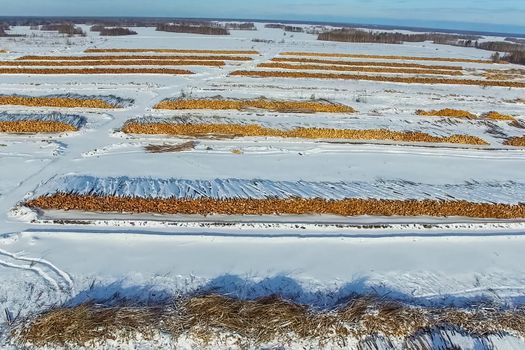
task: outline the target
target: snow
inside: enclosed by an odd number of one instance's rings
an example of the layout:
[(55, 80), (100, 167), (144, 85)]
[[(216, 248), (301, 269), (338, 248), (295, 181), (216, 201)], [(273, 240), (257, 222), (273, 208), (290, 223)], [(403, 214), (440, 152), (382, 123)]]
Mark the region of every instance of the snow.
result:
[(520, 194), (525, 192), (525, 184), (512, 182), (504, 183), (500, 182), (488, 183), (470, 182), (452, 185), (433, 185), (403, 181), (347, 182), (272, 181), (260, 179), (224, 179), (200, 180), (137, 178), (122, 177), (116, 178), (98, 178), (90, 176), (67, 176), (54, 179), (44, 185), (44, 189), (37, 189), (36, 195), (50, 195), (56, 193), (65, 193), (81, 195), (132, 197), (162, 199), (172, 198), (185, 199), (211, 198), (216, 199), (251, 199), (293, 198), (338, 200), (350, 198), (401, 200), (405, 199), (462, 200), (481, 203), (519, 204), (522, 199)]
[[(57, 191), (168, 197), (189, 186), (208, 193), (215, 183), (234, 185), (223, 196), (313, 195), (335, 198), (350, 195), (399, 198), (442, 198), (445, 194), (474, 201), (512, 203), (524, 202), (525, 150), (502, 145), (505, 138), (524, 135), (524, 130), (503, 121), (457, 120), (414, 116), (415, 109), (458, 108), (480, 114), (493, 110), (525, 120), (525, 105), (511, 102), (525, 96), (524, 89), (323, 80), (229, 77), (231, 70), (251, 69), (285, 51), (298, 51), (479, 58), (489, 58), (490, 52), (475, 49), (420, 43), (397, 45), (355, 44), (316, 41), (313, 35), (265, 28), (258, 23), (258, 31), (232, 31), (232, 36), (215, 37), (157, 32), (152, 28), (137, 28), (138, 36), (102, 38), (91, 32), (86, 38), (67, 38), (51, 33), (38, 32), (25, 38), (0, 38), (0, 48), (11, 51), (0, 58), (10, 60), (25, 54), (80, 55), (85, 48), (174, 48), (259, 50), (253, 61), (229, 63), (224, 67), (191, 67), (197, 74), (185, 77), (156, 75), (82, 76), (1, 75), (0, 93), (36, 96), (72, 94), (86, 96), (115, 96), (126, 100), (121, 109), (105, 110), (43, 108), (1, 106), (1, 115), (77, 115), (87, 120), (80, 132), (57, 135), (0, 135), (0, 308), (20, 317), (63, 303), (107, 298), (115, 293), (137, 300), (156, 300), (202, 288), (249, 298), (275, 293), (316, 306), (329, 306), (353, 292), (373, 292), (418, 304), (464, 305), (486, 298), (501, 306), (524, 305), (525, 227), (522, 219), (510, 222), (450, 220), (428, 228), (429, 218), (399, 220), (396, 224), (364, 229), (358, 225), (385, 224), (385, 218), (357, 218), (352, 226), (333, 218), (324, 224), (315, 217), (271, 218), (178, 217), (48, 213), (40, 219), (19, 204), (39, 194)], [(457, 145), (401, 144), (390, 142), (350, 142), (272, 138), (198, 139), (195, 149), (177, 153), (148, 154), (143, 147), (150, 144), (179, 144), (188, 140), (178, 137), (127, 135), (118, 130), (131, 118), (170, 118), (174, 117), (202, 121), (223, 120), (287, 128), (300, 126), (421, 131), (440, 136), (461, 133), (482, 137), (491, 144), (485, 147)], [(348, 115), (280, 113), (264, 111), (156, 111), (152, 107), (161, 100), (182, 96), (190, 97), (222, 96), (234, 98), (327, 99), (357, 108), (358, 113)], [(496, 349), (523, 348), (523, 341), (510, 337), (493, 339)], [(508, 69), (518, 66), (451, 63), (469, 68), (468, 78), (485, 68)], [(456, 341), (475, 349), (475, 341), (457, 336)], [(133, 190), (117, 191), (123, 183), (136, 185)], [(16, 27), (14, 33), (34, 33), (26, 27)], [(5, 327), (4, 311), (0, 317), (0, 334)], [(274, 40), (271, 44), (251, 41), (255, 38)], [(57, 219), (83, 219), (62, 224)], [(401, 189), (395, 195), (389, 187)]]

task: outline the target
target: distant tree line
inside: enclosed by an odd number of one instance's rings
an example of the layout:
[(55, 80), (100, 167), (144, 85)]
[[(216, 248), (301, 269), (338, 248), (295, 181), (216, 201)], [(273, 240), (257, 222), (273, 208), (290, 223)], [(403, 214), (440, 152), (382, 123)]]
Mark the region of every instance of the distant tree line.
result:
[(522, 44), (525, 44), (525, 39), (519, 38), (507, 37), (509, 38), (505, 38), (505, 42), (506, 41)]
[[(525, 64), (525, 40), (518, 39), (512, 40), (507, 40), (507, 37), (506, 41), (495, 41), (483, 42), (465, 43), (464, 46), (468, 46), (490, 51), (496, 51), (492, 56), (491, 54), (491, 59), (495, 62), (503, 61), (516, 64)], [(501, 51), (505, 54), (500, 54)]]
[(287, 32), (304, 32), (304, 28), (299, 26), (294, 26), (282, 24), (274, 24), (270, 23), (265, 25), (265, 28), (278, 29), (282, 29)]
[(467, 35), (459, 35), (436, 33), (407, 34), (396, 32), (388, 32), (368, 31), (357, 29), (343, 28), (320, 33), (317, 40), (330, 41), (366, 43), (375, 43), (398, 44), (405, 42), (417, 42), (432, 41), (436, 43), (446, 43), (459, 40), (476, 40), (480, 37)]
[(257, 29), (254, 23), (252, 22), (238, 23), (234, 22), (232, 23), (225, 23), (224, 26), (227, 30), (235, 30), (252, 31), (256, 31)]
[(100, 35), (103, 36), (120, 36), (133, 35), (137, 35), (137, 32), (131, 30), (127, 28), (120, 27), (117, 27), (113, 28), (104, 28), (100, 30)]
[(483, 43), (479, 43), (477, 47), (481, 49), (492, 51), (504, 52), (525, 51), (525, 45), (513, 43), (503, 42), (481, 42)]
[(181, 33), (201, 34), (205, 35), (230, 35), (229, 31), (225, 28), (220, 26), (209, 23), (201, 24), (189, 24), (185, 23), (183, 24), (161, 24), (157, 25), (156, 30), (159, 31)]
[(22, 37), (26, 35), (16, 34), (11, 34), (6, 32), (10, 30), (10, 25), (7, 23), (0, 23), (0, 37)]
[(56, 31), (61, 34), (65, 34), (70, 36), (79, 35), (85, 36), (85, 32), (79, 27), (75, 26), (75, 24), (73, 23), (51, 23), (47, 24), (41, 25), (40, 30), (43, 31)]
[(511, 52), (506, 54), (501, 57), (501, 60), (511, 63), (525, 65), (525, 51), (514, 51), (516, 52)]
[(106, 28), (106, 25), (101, 24), (98, 24), (91, 26), (90, 29), (91, 32), (100, 32)]

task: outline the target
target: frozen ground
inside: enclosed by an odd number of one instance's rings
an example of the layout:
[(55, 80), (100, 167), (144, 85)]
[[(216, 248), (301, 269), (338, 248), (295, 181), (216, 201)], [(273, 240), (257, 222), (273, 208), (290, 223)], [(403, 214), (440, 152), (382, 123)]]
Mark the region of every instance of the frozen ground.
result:
[[(90, 32), (87, 38), (64, 38), (48, 32), (25, 38), (0, 38), (0, 48), (11, 51), (0, 58), (7, 61), (25, 54), (80, 55), (85, 48), (174, 48), (259, 50), (253, 61), (228, 63), (224, 68), (191, 67), (196, 76), (137, 75), (107, 76), (39, 75), (0, 75), (0, 94), (47, 95), (51, 94), (112, 95), (136, 100), (124, 109), (100, 110), (0, 106), (0, 113), (21, 114), (51, 114), (55, 112), (85, 116), (87, 121), (81, 131), (58, 135), (0, 135), (0, 333), (6, 329), (7, 314), (21, 317), (66, 302), (74, 303), (92, 299), (104, 300), (116, 295), (136, 300), (155, 300), (201, 288), (249, 298), (276, 293), (312, 305), (327, 306), (354, 292), (371, 292), (421, 304), (467, 304), (486, 298), (501, 305), (525, 305), (525, 230), (523, 222), (470, 222), (460, 218), (444, 220), (428, 219), (441, 226), (416, 225), (421, 219), (405, 219), (396, 225), (359, 228), (344, 218), (332, 218), (332, 225), (322, 225), (314, 218), (205, 218), (53, 213), (40, 217), (17, 205), (62, 177), (183, 179), (187, 181), (225, 179), (364, 184), (359, 190), (381, 191), (380, 182), (424, 184), (433, 188), (454, 188), (457, 197), (486, 201), (524, 202), (525, 150), (502, 145), (506, 137), (523, 135), (525, 131), (504, 121), (459, 120), (417, 117), (415, 109), (460, 108), (479, 114), (493, 110), (514, 116), (521, 123), (525, 122), (525, 105), (512, 102), (525, 96), (525, 89), (489, 88), (448, 85), (411, 85), (357, 81), (232, 78), (227, 73), (237, 69), (251, 69), (285, 51), (301, 51), (476, 58), (489, 58), (489, 51), (421, 43), (398, 45), (351, 44), (315, 41), (315, 36), (259, 27), (258, 32), (235, 32), (223, 38), (157, 32), (139, 27), (137, 36), (101, 38)], [(127, 119), (148, 116), (162, 118), (189, 114), (178, 111), (156, 111), (151, 108), (164, 98), (181, 96), (260, 97), (287, 99), (323, 98), (353, 106), (359, 113), (344, 115), (281, 113), (258, 111), (191, 111), (192, 119), (209, 121), (212, 117), (282, 127), (298, 126), (354, 128), (382, 128), (428, 132), (434, 135), (466, 134), (479, 136), (491, 144), (482, 147), (381, 142), (353, 142), (266, 138), (198, 139), (195, 149), (177, 153), (147, 153), (143, 146), (183, 143), (186, 139), (157, 136), (129, 136), (118, 131)], [(382, 224), (387, 218), (361, 218), (352, 223)], [(499, 348), (525, 348), (524, 342), (503, 342)], [(449, 63), (481, 71), (487, 65)], [(63, 224), (57, 219), (86, 219), (82, 224), (69, 220)], [(253, 38), (270, 40), (274, 43), (251, 42)], [(29, 28), (15, 28), (14, 32), (29, 33)], [(494, 69), (507, 69), (513, 66), (489, 65)], [(496, 190), (506, 184), (505, 191)]]

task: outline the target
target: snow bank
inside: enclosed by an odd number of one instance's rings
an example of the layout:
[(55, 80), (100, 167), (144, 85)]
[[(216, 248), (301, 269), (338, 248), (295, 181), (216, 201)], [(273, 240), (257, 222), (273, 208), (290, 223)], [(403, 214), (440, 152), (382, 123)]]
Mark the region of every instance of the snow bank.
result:
[(397, 180), (380, 180), (373, 182), (356, 181), (351, 182), (274, 181), (259, 179), (248, 180), (232, 178), (208, 180), (160, 179), (141, 177), (134, 178), (125, 176), (119, 177), (103, 177), (68, 175), (53, 178), (35, 191), (38, 196), (56, 193), (66, 193), (82, 195), (114, 196), (123, 197), (197, 199), (201, 198), (230, 199), (302, 198), (307, 199), (317, 198), (338, 200), (348, 198), (405, 200), (407, 199), (462, 200), (479, 203), (517, 204), (522, 202), (521, 194), (525, 192), (525, 183), (510, 182), (467, 182), (460, 184), (445, 184), (437, 185)]
[(78, 129), (82, 127), (86, 124), (87, 120), (84, 116), (65, 114), (58, 113), (40, 114), (13, 114), (3, 112), (5, 113), (0, 113), (0, 122), (8, 122), (31, 121), (58, 122), (70, 125)]

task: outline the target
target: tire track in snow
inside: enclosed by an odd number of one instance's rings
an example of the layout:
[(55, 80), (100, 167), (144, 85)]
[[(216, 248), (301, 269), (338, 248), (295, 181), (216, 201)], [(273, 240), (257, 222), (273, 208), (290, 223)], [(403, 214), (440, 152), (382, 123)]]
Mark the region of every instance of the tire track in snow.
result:
[[(34, 272), (47, 282), (48, 285), (59, 293), (63, 293), (69, 296), (73, 295), (74, 291), (74, 283), (70, 276), (65, 272), (52, 263), (44, 259), (38, 258), (23, 257), (0, 249), (0, 265), (5, 267), (19, 269)], [(29, 264), (21, 264), (25, 262)]]

